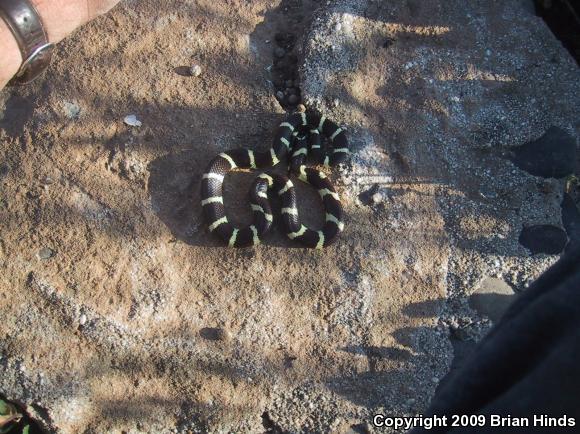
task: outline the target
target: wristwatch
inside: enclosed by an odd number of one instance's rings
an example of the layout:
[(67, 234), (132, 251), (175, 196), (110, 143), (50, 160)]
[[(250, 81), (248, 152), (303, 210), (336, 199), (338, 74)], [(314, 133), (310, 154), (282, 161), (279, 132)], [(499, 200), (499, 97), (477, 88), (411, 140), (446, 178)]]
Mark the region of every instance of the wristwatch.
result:
[(29, 0), (0, 0), (0, 17), (4, 19), (15, 38), (21, 51), (23, 62), (18, 72), (8, 84), (13, 85), (25, 84), (31, 81), (38, 76), (48, 67), (54, 47), (48, 40), (48, 36), (40, 17), (37, 11)]

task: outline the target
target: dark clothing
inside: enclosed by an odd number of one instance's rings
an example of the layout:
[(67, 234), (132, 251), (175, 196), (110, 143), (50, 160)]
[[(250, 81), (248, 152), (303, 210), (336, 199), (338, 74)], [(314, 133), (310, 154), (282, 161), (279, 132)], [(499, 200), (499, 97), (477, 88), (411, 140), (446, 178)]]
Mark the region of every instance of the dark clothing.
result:
[[(435, 395), (427, 415), (470, 415), (479, 414), (486, 415), (486, 425), (482, 427), (451, 427), (435, 428), (430, 430), (416, 429), (413, 433), (490, 433), (580, 432), (580, 246), (576, 245), (568, 249), (565, 256), (538, 279), (514, 302), (500, 321), (478, 345), (462, 366), (451, 374)], [(518, 428), (507, 426), (492, 427), (489, 422), (492, 415), (529, 418), (530, 425), (526, 428)], [(566, 428), (534, 426), (534, 415), (560, 418), (565, 415), (569, 418), (574, 418), (574, 425)]]

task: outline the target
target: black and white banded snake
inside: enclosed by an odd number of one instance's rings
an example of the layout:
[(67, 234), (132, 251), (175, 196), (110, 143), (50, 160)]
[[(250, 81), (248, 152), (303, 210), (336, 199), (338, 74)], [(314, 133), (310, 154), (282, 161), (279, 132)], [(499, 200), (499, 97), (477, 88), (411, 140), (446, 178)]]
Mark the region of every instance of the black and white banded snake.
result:
[[(247, 149), (235, 149), (220, 154), (212, 160), (202, 178), (201, 192), (203, 212), (210, 230), (218, 235), (231, 247), (244, 247), (259, 244), (273, 224), (272, 206), (268, 198), (268, 190), (280, 197), (282, 220), (287, 236), (309, 248), (322, 248), (332, 244), (343, 229), (342, 208), (338, 195), (330, 181), (323, 172), (305, 166), (305, 160), (309, 152), (319, 162), (327, 166), (334, 166), (345, 161), (349, 154), (348, 143), (344, 130), (324, 116), (316, 113), (293, 113), (277, 128), (272, 148), (264, 152), (257, 152)], [(275, 174), (261, 173), (254, 181), (249, 195), (253, 216), (253, 224), (244, 228), (237, 228), (231, 224), (226, 216), (223, 197), (223, 184), (226, 173), (236, 168), (249, 169), (260, 169), (275, 166), (289, 154), (289, 173), (295, 175), (298, 179), (311, 185), (317, 190), (322, 200), (327, 215), (322, 230), (311, 230), (301, 223), (298, 213), (296, 192), (293, 183), (288, 177)], [(321, 136), (328, 138), (328, 145), (324, 146)]]

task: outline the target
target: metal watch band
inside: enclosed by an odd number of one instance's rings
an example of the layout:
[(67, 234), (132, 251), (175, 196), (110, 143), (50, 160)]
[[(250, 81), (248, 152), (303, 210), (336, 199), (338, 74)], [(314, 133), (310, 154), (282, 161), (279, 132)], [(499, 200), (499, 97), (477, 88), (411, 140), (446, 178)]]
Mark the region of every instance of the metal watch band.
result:
[(48, 42), (48, 37), (38, 13), (29, 0), (0, 0), (0, 17), (4, 19), (15, 38), (22, 54), (23, 62), (17, 74), (9, 83), (10, 85), (23, 84), (30, 82), (47, 68), (50, 62), (51, 55), (53, 50), (53, 45)]

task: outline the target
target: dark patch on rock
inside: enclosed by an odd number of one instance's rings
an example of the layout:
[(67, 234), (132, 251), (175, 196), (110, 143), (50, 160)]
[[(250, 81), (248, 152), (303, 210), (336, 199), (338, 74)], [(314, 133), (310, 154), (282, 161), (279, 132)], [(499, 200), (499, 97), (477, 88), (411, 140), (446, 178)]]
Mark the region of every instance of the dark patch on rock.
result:
[(272, 420), (268, 412), (267, 411), (262, 414), (262, 424), (265, 429), (265, 433), (269, 433), (282, 434), (288, 432), (284, 430), (277, 424)]
[(358, 423), (360, 424), (355, 424), (351, 425), (350, 429), (355, 433), (360, 434), (369, 434), (370, 432), (369, 427), (367, 423)]
[(383, 48), (387, 49), (391, 47), (394, 44), (395, 40), (391, 38), (387, 38), (383, 41), (382, 46)]
[(288, 98), (288, 103), (291, 105), (296, 105), (300, 101), (299, 97), (295, 94), (291, 94)]
[(384, 347), (365, 345), (352, 345), (342, 348), (342, 350), (353, 354), (363, 355), (369, 358), (396, 360), (408, 360), (412, 355), (409, 350), (392, 347)]
[(190, 67), (186, 66), (178, 66), (173, 69), (173, 72), (177, 74), (178, 75), (185, 77), (190, 77), (191, 75), (190, 71)]
[(296, 36), (293, 34), (289, 32), (280, 32), (276, 34), (275, 35), (275, 40), (278, 45), (283, 48), (287, 50), (291, 50), (294, 48), (296, 40)]
[(213, 341), (225, 341), (229, 340), (229, 335), (225, 329), (219, 328), (213, 328), (208, 327), (200, 329), (200, 336), (205, 339)]
[(472, 336), (470, 335), (469, 330), (465, 327), (457, 327), (453, 326), (449, 328), (449, 334), (450, 340), (465, 341), (473, 340)]
[(34, 107), (34, 102), (16, 93), (10, 96), (6, 102), (3, 116), (0, 116), (0, 129), (4, 129), (10, 136), (19, 136), (22, 132), (24, 126), (33, 113)]
[(6, 164), (0, 164), (0, 180), (6, 177), (10, 170), (9, 166)]
[(565, 231), (558, 227), (551, 225), (534, 225), (536, 226), (524, 227), (522, 230), (519, 237), (519, 243), (531, 251), (532, 254), (542, 253), (549, 254), (559, 254), (564, 248), (567, 242), (567, 236)]
[(284, 367), (287, 369), (291, 369), (292, 367), (293, 369), (294, 363), (297, 359), (297, 357), (295, 356), (286, 355), (284, 359)]
[(576, 140), (569, 134), (565, 131), (557, 127), (551, 127), (542, 137), (518, 147), (514, 151), (511, 160), (517, 167), (533, 175), (547, 178), (551, 177), (556, 178), (561, 178), (574, 173), (576, 158)]

